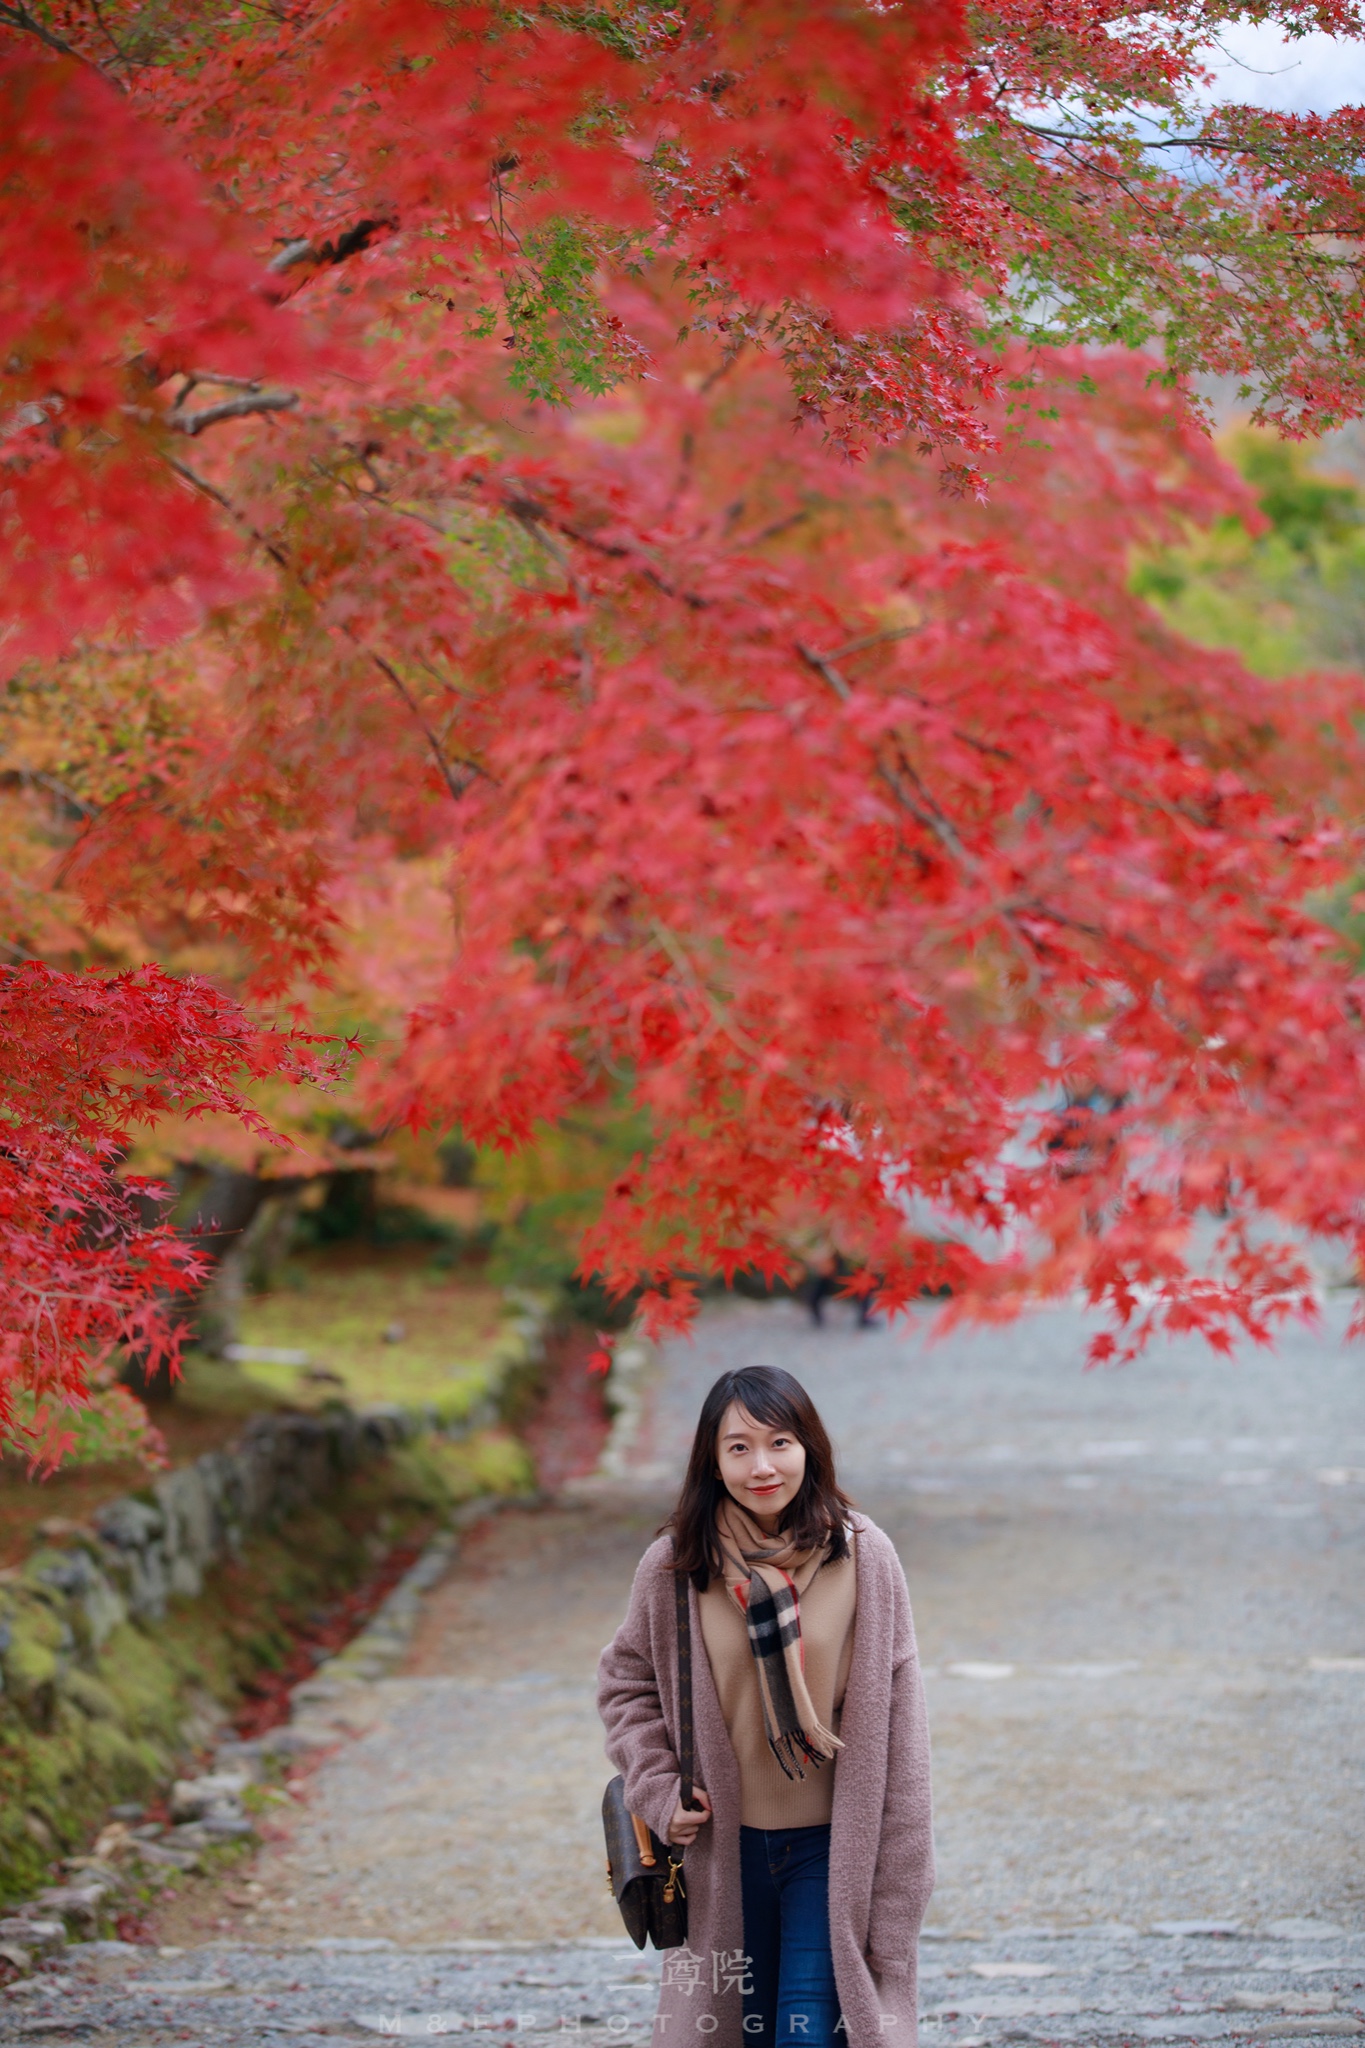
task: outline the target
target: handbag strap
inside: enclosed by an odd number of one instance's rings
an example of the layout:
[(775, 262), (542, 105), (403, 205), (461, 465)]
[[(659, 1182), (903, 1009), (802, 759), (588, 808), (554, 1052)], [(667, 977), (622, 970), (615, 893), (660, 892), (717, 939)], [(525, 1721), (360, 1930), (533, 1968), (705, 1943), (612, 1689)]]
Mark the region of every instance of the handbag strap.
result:
[(695, 1768), (692, 1681), (692, 1650), (690, 1616), (690, 1583), (688, 1573), (674, 1571), (677, 1622), (679, 1690), (680, 1801), (685, 1810), (694, 1810), (693, 1783)]

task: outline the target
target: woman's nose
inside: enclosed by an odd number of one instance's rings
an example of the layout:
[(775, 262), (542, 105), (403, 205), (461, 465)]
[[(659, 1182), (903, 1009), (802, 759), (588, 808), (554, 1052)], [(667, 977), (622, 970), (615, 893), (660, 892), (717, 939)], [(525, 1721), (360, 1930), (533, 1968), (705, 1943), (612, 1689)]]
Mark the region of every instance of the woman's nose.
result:
[(754, 1472), (756, 1476), (764, 1475), (774, 1470), (769, 1453), (760, 1447), (756, 1452), (755, 1457)]

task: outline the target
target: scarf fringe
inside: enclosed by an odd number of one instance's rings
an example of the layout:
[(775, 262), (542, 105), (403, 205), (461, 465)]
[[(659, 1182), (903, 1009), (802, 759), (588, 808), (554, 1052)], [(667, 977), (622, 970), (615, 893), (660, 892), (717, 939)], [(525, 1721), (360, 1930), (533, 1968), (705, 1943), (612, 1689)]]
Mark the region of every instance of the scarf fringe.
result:
[(844, 1746), (841, 1740), (817, 1721), (809, 1731), (798, 1729), (777, 1737), (768, 1735), (769, 1746), (788, 1780), (805, 1780), (806, 1775), (801, 1762), (802, 1757), (814, 1770), (833, 1759), (837, 1751)]

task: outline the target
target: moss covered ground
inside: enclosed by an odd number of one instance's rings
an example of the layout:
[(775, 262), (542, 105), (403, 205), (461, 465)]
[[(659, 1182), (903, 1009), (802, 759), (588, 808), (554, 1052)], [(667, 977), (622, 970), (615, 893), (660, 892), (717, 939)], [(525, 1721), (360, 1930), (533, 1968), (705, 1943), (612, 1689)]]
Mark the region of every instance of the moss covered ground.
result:
[(291, 1255), (274, 1290), (247, 1300), (241, 1318), (241, 1340), (251, 1347), (307, 1353), (307, 1365), (247, 1359), (242, 1370), (257, 1387), (292, 1400), (314, 1400), (339, 1392), (353, 1402), (435, 1403), (459, 1411), (461, 1388), (470, 1400), (478, 1398), (505, 1311), (501, 1290), (448, 1267), (423, 1246), (366, 1247), (361, 1257), (354, 1245), (341, 1244)]

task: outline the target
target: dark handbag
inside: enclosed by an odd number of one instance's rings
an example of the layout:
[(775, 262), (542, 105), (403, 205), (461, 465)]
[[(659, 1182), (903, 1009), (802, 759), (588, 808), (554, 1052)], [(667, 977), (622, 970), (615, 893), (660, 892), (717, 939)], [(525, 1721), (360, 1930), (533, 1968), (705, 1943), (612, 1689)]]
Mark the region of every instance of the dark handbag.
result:
[[(619, 1774), (607, 1785), (602, 1802), (609, 1884), (627, 1929), (637, 1948), (643, 1949), (647, 1938), (660, 1950), (685, 1946), (688, 1930), (687, 1902), (682, 1880), (683, 1852), (662, 1844), (642, 1819), (631, 1814), (626, 1805), (624, 1779)], [(693, 1811), (694, 1746), (692, 1699), (690, 1613), (687, 1574), (675, 1573), (679, 1679), (681, 1804)]]

